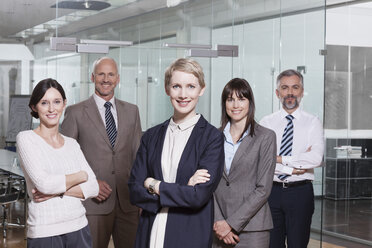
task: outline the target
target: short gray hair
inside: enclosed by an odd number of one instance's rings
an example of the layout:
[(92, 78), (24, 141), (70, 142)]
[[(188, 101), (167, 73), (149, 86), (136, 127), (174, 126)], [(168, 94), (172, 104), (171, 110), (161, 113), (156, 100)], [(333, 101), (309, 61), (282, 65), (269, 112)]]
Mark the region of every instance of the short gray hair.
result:
[(276, 80), (277, 85), (277, 89), (278, 89), (280, 84), (280, 80), (284, 77), (297, 76), (300, 80), (300, 82), (302, 86), (302, 88), (304, 88), (303, 77), (301, 73), (297, 71), (292, 69), (287, 69), (289, 70), (286, 70), (280, 73), (277, 77), (277, 82)]
[(95, 71), (97, 66), (102, 60), (106, 60), (107, 59), (113, 61), (116, 67), (117, 72), (118, 74), (118, 67), (116, 62), (113, 58), (109, 57), (101, 57), (97, 59), (93, 62), (92, 73), (93, 74), (95, 74)]

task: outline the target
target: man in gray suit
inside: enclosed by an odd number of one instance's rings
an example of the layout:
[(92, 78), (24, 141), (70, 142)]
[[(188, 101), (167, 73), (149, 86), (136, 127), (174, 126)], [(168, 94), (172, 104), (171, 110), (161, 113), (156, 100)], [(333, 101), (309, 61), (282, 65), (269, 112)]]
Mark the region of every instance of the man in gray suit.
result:
[(92, 236), (94, 248), (102, 248), (107, 247), (112, 233), (115, 247), (133, 247), (138, 221), (138, 209), (129, 202), (128, 180), (130, 171), (140, 142), (141, 130), (138, 106), (114, 98), (114, 90), (120, 79), (116, 63), (112, 58), (104, 57), (94, 61), (91, 80), (95, 85), (95, 93), (88, 99), (79, 103), (66, 108), (64, 120), (62, 124), (62, 133), (77, 140), (89, 164), (96, 175), (99, 185), (99, 194), (96, 198), (85, 201), (86, 212)]

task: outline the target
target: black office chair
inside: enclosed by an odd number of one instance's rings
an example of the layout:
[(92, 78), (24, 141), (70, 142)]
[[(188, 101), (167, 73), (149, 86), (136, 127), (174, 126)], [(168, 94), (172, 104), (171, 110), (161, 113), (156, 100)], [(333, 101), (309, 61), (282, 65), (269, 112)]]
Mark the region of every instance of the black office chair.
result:
[[(16, 223), (12, 223), (11, 213), (10, 209), (12, 204), (20, 200), (25, 200), (26, 195), (26, 186), (24, 178), (3, 172), (1, 173), (0, 188), (0, 203), (3, 208), (1, 225), (3, 228), (3, 237), (6, 239), (8, 226), (9, 227), (25, 228), (25, 224), (21, 224), (19, 218), (17, 218)], [(25, 219), (26, 221), (26, 205), (24, 208)], [(25, 201), (24, 204), (28, 204)]]

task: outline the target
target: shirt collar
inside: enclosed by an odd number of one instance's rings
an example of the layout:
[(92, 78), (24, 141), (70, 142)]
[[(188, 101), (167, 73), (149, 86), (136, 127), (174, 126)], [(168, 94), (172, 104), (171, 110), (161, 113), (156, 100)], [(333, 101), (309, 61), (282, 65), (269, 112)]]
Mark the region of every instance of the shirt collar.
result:
[[(299, 120), (301, 116), (301, 114), (302, 112), (300, 107), (299, 107), (291, 114), (294, 118), (295, 119)], [(284, 109), (285, 108), (281, 108), (280, 113), (280, 117), (283, 119), (285, 119), (286, 116), (289, 115)]]
[[(95, 92), (93, 95), (93, 97), (99, 109), (105, 109), (104, 105), (106, 102), (103, 98), (99, 97)], [(116, 109), (116, 107), (114, 97), (113, 97), (108, 101), (112, 104), (112, 108), (115, 109)]]
[(183, 131), (194, 126), (198, 121), (201, 115), (200, 114), (196, 114), (195, 116), (179, 124), (176, 124), (173, 120), (173, 118), (171, 118), (169, 125), (170, 128), (172, 132), (176, 129), (178, 128), (179, 130)]
[[(231, 134), (230, 133), (230, 126), (231, 126), (230, 122), (228, 122), (225, 127), (223, 131), (225, 138), (226, 141), (230, 143), (234, 144), (232, 138)], [(244, 133), (240, 139), (239, 139), (237, 143), (241, 142), (248, 134), (250, 130), (250, 127), (248, 127), (248, 128)]]

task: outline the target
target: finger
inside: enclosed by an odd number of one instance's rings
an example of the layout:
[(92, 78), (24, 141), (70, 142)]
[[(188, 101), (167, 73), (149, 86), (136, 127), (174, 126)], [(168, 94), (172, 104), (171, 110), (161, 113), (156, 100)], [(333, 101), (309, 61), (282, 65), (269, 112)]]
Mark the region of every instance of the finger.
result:
[(193, 181), (196, 183), (204, 183), (210, 180), (209, 178), (204, 177), (201, 177), (197, 178)]
[(240, 242), (240, 239), (238, 235), (234, 234), (233, 233), (233, 238), (237, 243)]
[(224, 242), (227, 244), (233, 244), (234, 241), (232, 240), (230, 236), (228, 236), (224, 238)]
[(105, 196), (103, 197), (108, 197), (111, 193), (111, 191), (104, 190), (100, 190), (99, 193), (99, 194)]
[(99, 197), (103, 200), (107, 199), (109, 196), (109, 195), (103, 192), (100, 192), (99, 195)]
[(95, 198), (100, 202), (104, 201), (103, 200), (103, 198), (99, 195)]
[(194, 175), (198, 176), (209, 177), (210, 177), (210, 174), (206, 172), (198, 172)]
[(108, 191), (111, 192), (112, 190), (110, 186), (110, 185), (105, 182), (103, 182), (103, 188)]

